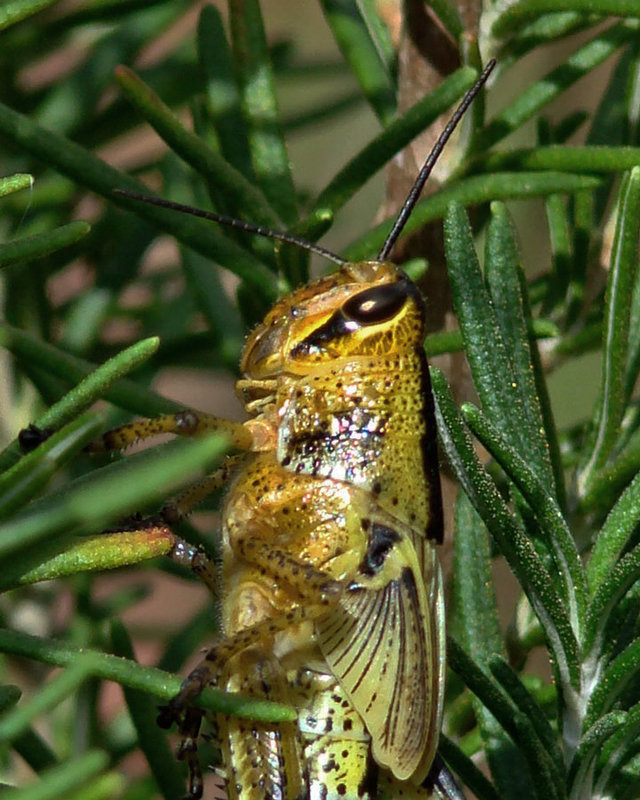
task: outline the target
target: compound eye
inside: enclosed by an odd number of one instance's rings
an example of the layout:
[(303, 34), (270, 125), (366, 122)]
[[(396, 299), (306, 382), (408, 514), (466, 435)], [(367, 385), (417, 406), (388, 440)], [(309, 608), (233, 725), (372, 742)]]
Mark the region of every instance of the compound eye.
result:
[(342, 307), (342, 313), (346, 319), (350, 319), (362, 325), (367, 325), (381, 323), (389, 320), (394, 317), (403, 306), (407, 298), (407, 290), (403, 281), (391, 284), (373, 287), (363, 291), (347, 300)]

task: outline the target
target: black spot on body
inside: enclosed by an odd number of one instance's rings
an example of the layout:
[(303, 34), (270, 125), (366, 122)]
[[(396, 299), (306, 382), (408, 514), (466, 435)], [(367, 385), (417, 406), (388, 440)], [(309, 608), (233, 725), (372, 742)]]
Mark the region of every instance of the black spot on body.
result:
[(386, 558), (394, 543), (399, 541), (399, 536), (396, 531), (380, 523), (374, 523), (369, 537), (369, 541), (366, 553), (359, 567), (360, 571), (365, 574), (371, 576), (375, 575), (382, 567)]
[(372, 756), (370, 747), (367, 757), (367, 766), (363, 778), (358, 787), (358, 797), (364, 797), (374, 798), (377, 796), (378, 776), (378, 767)]

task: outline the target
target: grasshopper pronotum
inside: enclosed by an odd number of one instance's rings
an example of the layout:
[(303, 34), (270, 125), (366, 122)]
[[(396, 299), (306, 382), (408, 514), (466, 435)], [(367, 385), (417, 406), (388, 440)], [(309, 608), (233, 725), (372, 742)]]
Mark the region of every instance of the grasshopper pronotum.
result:
[[(224, 430), (240, 453), (214, 475), (164, 509), (163, 525), (188, 512), (203, 496), (229, 481), (222, 517), (223, 564), (220, 575), (203, 554), (176, 537), (173, 555), (221, 590), (223, 636), (187, 678), (178, 694), (161, 712), (159, 723), (167, 727), (177, 721), (182, 740), (180, 755), (190, 766), (189, 798), (202, 796), (202, 780), (196, 742), (202, 715), (192, 702), (207, 684), (287, 703), (299, 709), (297, 723), (270, 725), (217, 715), (217, 730), (229, 800), (335, 800), (353, 798), (453, 796), (456, 790), (445, 786), (449, 774), (436, 758), (444, 684), (444, 615), (441, 580), (435, 547), (442, 539), (442, 519), (433, 407), (423, 342), (426, 311), (418, 289), (402, 271), (386, 260), (445, 142), (492, 69), (491, 63), (465, 98), (427, 160), (377, 260), (352, 264), (294, 237), (197, 210), (193, 213), (321, 252), (341, 264), (338, 271), (295, 290), (278, 301), (245, 343), (238, 386), (250, 419), (241, 425), (192, 411), (129, 424), (104, 435), (103, 447), (116, 450), (162, 431), (187, 435)], [(173, 203), (127, 194), (131, 197), (185, 210)]]

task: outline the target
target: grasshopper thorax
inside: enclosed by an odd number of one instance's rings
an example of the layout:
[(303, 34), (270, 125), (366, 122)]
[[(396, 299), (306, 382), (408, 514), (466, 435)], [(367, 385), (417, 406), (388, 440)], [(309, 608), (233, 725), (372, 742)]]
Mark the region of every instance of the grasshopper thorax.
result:
[(241, 365), (245, 378), (240, 385), (247, 410), (272, 432), (276, 461), (289, 472), (345, 482), (370, 492), (380, 506), (423, 536), (440, 539), (442, 522), (434, 510), (439, 495), (435, 441), (427, 366), (422, 344), (425, 325), (424, 303), (414, 282), (390, 262), (345, 263), (336, 273), (312, 282), (281, 299), (247, 340)]

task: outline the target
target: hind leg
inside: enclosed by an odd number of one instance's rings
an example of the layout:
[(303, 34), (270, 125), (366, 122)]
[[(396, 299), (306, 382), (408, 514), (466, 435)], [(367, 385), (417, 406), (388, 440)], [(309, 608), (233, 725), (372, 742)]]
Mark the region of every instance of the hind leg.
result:
[[(249, 719), (216, 715), (219, 739), (227, 781), (227, 795), (229, 800), (263, 800), (267, 798), (280, 798), (284, 800), (302, 800), (305, 796), (305, 783), (303, 753), (297, 722), (257, 723)], [(245, 651), (227, 665), (221, 685), (225, 690), (262, 700), (268, 700), (294, 706), (295, 700), (281, 664), (268, 650), (252, 648)]]
[[(186, 711), (207, 686), (219, 686), (226, 664), (244, 651), (250, 648), (272, 648), (276, 635), (298, 626), (305, 622), (311, 622), (327, 611), (327, 604), (299, 605), (290, 610), (262, 620), (258, 623), (218, 642), (206, 653), (205, 657), (185, 679), (178, 694), (163, 708), (159, 723), (162, 727), (169, 727), (174, 721), (179, 723)], [(326, 579), (330, 586), (341, 589), (342, 585), (338, 582)], [(333, 602), (338, 602), (340, 594), (335, 592)]]
[[(200, 665), (193, 670), (184, 682), (178, 695), (159, 710), (158, 725), (168, 729), (176, 720), (181, 741), (177, 759), (186, 761), (189, 769), (188, 799), (197, 800), (202, 797), (203, 782), (197, 744), (200, 725), (204, 712), (191, 704), (206, 686), (214, 684), (228, 691), (291, 705), (293, 700), (280, 664), (269, 652), (269, 648), (248, 645), (260, 639), (260, 631), (244, 632), (245, 636), (232, 638), (211, 649)], [(304, 782), (302, 754), (296, 722), (264, 723), (218, 714), (217, 724), (230, 800), (261, 800), (267, 797), (279, 797), (283, 800), (301, 800), (304, 795)], [(261, 633), (273, 635), (273, 624)]]

